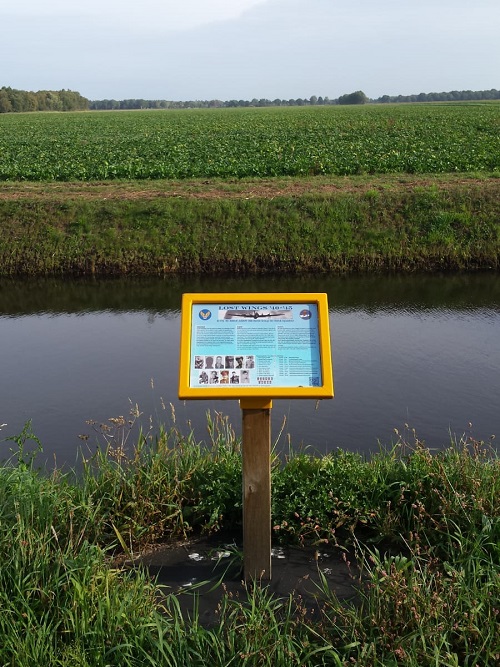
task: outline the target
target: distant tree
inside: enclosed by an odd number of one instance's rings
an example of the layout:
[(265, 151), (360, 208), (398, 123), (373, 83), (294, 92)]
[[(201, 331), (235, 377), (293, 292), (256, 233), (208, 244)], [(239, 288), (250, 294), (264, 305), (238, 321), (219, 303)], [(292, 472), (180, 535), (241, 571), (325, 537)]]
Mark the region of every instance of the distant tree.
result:
[(363, 91), (355, 91), (355, 92), (348, 94), (343, 95), (338, 98), (338, 104), (343, 105), (355, 105), (364, 104), (369, 100)]
[(27, 111), (26, 104), (25, 105), (26, 100), (24, 91), (19, 90), (11, 90), (10, 95), (10, 99), (13, 112), (22, 112)]
[(8, 92), (4, 87), (0, 91), (0, 113), (7, 113), (13, 111), (12, 104), (9, 97)]
[(488, 91), (473, 91), (469, 90), (461, 91), (454, 90), (449, 92), (441, 92), (421, 93), (417, 95), (411, 95), (405, 96), (401, 95), (395, 96), (391, 96), (385, 95), (374, 101), (380, 103), (391, 102), (389, 103), (428, 102), (444, 102), (449, 101), (453, 102), (477, 100), (490, 99), (500, 99), (500, 91), (493, 89)]
[(37, 111), (37, 98), (35, 93), (31, 92), (27, 92), (25, 95), (25, 102), (24, 106), (26, 111)]
[(61, 105), (63, 111), (70, 111), (83, 110), (88, 108), (88, 100), (82, 97), (79, 92), (74, 91), (66, 90), (62, 90), (58, 92)]
[(67, 90), (55, 91), (26, 91), (3, 87), (0, 91), (1, 98), (0, 113), (10, 112), (59, 111), (85, 110), (89, 108), (89, 101), (77, 92)]

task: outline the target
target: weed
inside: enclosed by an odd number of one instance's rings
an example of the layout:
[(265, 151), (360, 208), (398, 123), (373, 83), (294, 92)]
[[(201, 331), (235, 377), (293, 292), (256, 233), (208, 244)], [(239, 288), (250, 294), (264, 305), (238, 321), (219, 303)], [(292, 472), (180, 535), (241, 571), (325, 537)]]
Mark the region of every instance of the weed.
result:
[[(109, 665), (276, 665), (386, 667), (493, 667), (500, 662), (500, 471), (498, 454), (482, 443), (465, 438), (434, 455), (413, 435), (413, 441), (403, 440), (369, 460), (340, 451), (320, 458), (292, 451), (284, 462), (273, 462), (274, 497), (273, 520), (283, 541), (352, 544), (360, 570), (358, 602), (340, 602), (319, 571), (318, 610), (314, 617), (298, 595), (277, 599), (265, 585), (249, 585), (241, 597), (225, 593), (218, 608), (218, 626), (203, 628), (197, 610), (185, 618), (176, 594), (162, 595), (143, 570), (120, 567), (120, 550), (131, 560), (144, 544), (200, 530), (232, 529), (240, 522), (232, 505), (239, 474), (240, 445), (226, 418), (218, 413), (207, 416), (209, 444), (198, 443), (191, 431), (184, 435), (176, 423), (144, 432), (139, 429), (139, 410), (132, 405), (130, 417), (113, 419), (101, 431), (104, 444), (79, 478), (56, 471), (48, 476), (37, 470), (25, 444), (33, 437), (29, 423), (17, 439), (18, 452), (0, 470), (0, 664), (94, 667)], [(230, 560), (242, 558), (236, 550)]]

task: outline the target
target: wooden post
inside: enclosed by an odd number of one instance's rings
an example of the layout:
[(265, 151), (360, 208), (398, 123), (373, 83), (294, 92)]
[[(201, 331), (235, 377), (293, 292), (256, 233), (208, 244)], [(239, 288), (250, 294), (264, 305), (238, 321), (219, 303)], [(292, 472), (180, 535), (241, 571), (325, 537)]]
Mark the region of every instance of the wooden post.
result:
[(243, 543), (244, 575), (245, 581), (271, 580), (271, 473), (270, 458), (271, 424), (270, 418), (272, 401), (252, 398), (241, 400), (243, 427)]

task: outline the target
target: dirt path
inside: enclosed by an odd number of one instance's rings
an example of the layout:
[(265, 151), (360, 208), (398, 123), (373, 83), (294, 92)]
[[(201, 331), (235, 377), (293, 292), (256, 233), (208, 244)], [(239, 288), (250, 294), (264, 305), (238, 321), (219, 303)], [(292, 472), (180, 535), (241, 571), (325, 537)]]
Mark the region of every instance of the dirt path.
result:
[(360, 193), (377, 190), (383, 192), (412, 190), (417, 187), (427, 187), (434, 186), (440, 189), (451, 189), (475, 186), (500, 192), (500, 178), (475, 178), (465, 175), (441, 175), (415, 176), (403, 174), (399, 175), (343, 177), (286, 178), (231, 180), (140, 181), (74, 182), (55, 183), (7, 182), (0, 183), (0, 201), (19, 200), (53, 200), (74, 199), (99, 200), (149, 200), (172, 197), (209, 199), (214, 198), (259, 199), (272, 199), (278, 197), (298, 197), (308, 194), (329, 195), (342, 192), (353, 192)]

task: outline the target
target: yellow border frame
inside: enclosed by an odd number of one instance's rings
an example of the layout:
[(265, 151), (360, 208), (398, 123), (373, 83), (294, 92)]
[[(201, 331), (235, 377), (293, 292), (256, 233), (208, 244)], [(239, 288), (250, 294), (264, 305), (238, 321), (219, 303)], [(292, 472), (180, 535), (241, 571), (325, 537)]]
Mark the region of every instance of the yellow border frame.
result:
[[(231, 399), (266, 398), (270, 399), (289, 398), (312, 398), (319, 399), (334, 398), (333, 373), (331, 355), (327, 295), (322, 293), (187, 293), (182, 295), (179, 379), (179, 390), (178, 394), (180, 399)], [(217, 389), (190, 387), (190, 377), (192, 317), (193, 305), (217, 305), (226, 303), (270, 303), (275, 304), (316, 303), (318, 308), (319, 345), (323, 384), (318, 387), (247, 387), (237, 386), (217, 387)]]

